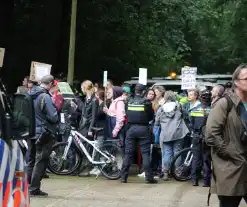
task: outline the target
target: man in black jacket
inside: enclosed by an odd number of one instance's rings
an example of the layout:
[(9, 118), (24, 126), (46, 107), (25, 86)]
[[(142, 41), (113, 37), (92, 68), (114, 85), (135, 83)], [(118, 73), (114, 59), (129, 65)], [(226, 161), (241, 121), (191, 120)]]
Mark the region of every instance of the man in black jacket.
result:
[(42, 78), (40, 86), (34, 87), (30, 93), (34, 101), (35, 114), (36, 118), (36, 136), (29, 140), (29, 146), (30, 152), (28, 164), (28, 179), (30, 186), (30, 196), (40, 196), (44, 197), (48, 196), (48, 194), (40, 190), (41, 180), (44, 174), (47, 167), (50, 155), (52, 151), (52, 147), (54, 140), (53, 138), (57, 131), (58, 119), (58, 114), (55, 106), (49, 93), (49, 91), (53, 85), (54, 77), (50, 75), (47, 75)]

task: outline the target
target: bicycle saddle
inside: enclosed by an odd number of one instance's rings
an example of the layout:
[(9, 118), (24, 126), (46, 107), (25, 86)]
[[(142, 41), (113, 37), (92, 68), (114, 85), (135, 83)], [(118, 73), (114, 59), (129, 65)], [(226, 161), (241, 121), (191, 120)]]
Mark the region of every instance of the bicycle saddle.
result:
[(104, 128), (102, 128), (92, 127), (92, 131), (97, 132), (95, 133), (102, 131), (103, 131)]

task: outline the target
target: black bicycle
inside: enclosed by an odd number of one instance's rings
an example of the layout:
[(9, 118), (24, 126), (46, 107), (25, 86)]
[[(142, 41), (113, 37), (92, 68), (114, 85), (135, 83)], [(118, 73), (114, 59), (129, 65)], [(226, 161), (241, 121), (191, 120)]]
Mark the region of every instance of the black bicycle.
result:
[(187, 181), (191, 179), (191, 170), (193, 155), (193, 147), (197, 144), (201, 142), (203, 136), (192, 133), (191, 132), (190, 138), (192, 142), (191, 146), (187, 148), (183, 149), (177, 154), (174, 157), (174, 158), (171, 163), (170, 173), (172, 177), (174, 177), (175, 180), (180, 181)]
[(100, 145), (97, 139), (97, 134), (104, 129), (102, 128), (93, 128), (95, 135), (93, 142), (82, 135), (77, 131), (75, 129), (71, 128), (69, 137), (67, 142), (61, 142), (54, 145), (53, 148), (48, 165), (48, 169), (53, 173), (59, 175), (70, 175), (76, 172), (82, 171), (89, 165), (96, 166), (101, 172), (104, 177), (111, 180), (115, 180), (120, 178), (120, 171), (123, 161), (123, 152), (121, 148), (116, 141), (107, 141)]

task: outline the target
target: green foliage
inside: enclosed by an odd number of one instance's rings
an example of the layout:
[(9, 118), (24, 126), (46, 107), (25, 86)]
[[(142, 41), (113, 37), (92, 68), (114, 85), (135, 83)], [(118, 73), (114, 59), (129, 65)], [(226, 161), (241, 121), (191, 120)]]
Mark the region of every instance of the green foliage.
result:
[[(119, 0), (83, 1), (78, 0), (78, 9), (76, 51), (76, 75), (79, 80), (89, 78), (98, 81), (102, 78), (102, 70), (108, 70), (111, 79), (121, 80), (138, 75), (138, 68), (146, 66), (149, 70), (149, 76), (166, 76), (170, 69), (179, 71), (182, 66), (186, 65), (197, 66), (202, 73), (231, 71), (240, 63), (246, 61), (247, 55), (245, 48), (247, 41), (247, 2), (243, 0)], [(6, 62), (7, 67), (13, 68), (16, 63), (22, 67), (26, 67), (25, 71), (29, 71), (30, 62), (34, 60), (46, 62), (53, 65), (53, 70), (66, 73), (67, 65), (70, 12), (71, 1), (49, 0), (40, 1), (36, 0), (16, 0), (12, 15), (8, 17), (13, 20), (10, 29), (5, 35), (11, 49), (11, 60)]]

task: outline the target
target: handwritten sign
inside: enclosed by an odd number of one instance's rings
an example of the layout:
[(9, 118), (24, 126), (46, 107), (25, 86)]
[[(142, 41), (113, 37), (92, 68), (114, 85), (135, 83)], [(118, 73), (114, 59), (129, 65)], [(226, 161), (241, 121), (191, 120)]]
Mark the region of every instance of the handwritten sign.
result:
[(190, 67), (186, 66), (182, 68), (182, 82), (181, 89), (184, 90), (191, 89), (196, 87), (197, 68), (195, 67)]
[(0, 48), (0, 67), (3, 67), (3, 64), (5, 52), (5, 48)]
[(139, 83), (145, 85), (147, 85), (147, 69), (145, 68), (139, 68)]
[(31, 65), (30, 78), (31, 81), (39, 82), (42, 78), (43, 77), (46, 75), (50, 75), (51, 71), (51, 67), (53, 66), (48, 64), (36, 62), (33, 61)]

